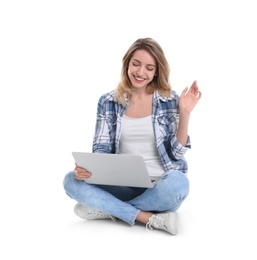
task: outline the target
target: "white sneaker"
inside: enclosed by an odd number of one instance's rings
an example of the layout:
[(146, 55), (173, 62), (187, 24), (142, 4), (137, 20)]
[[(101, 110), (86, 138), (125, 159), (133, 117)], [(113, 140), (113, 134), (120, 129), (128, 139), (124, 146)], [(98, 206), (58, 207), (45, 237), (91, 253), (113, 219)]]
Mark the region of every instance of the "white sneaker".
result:
[(175, 212), (168, 212), (166, 213), (154, 214), (149, 218), (149, 222), (147, 223), (146, 228), (152, 229), (156, 228), (155, 229), (165, 230), (164, 231), (168, 232), (173, 235), (176, 235), (177, 233), (176, 225)]
[(114, 221), (116, 221), (116, 218), (110, 215), (103, 213), (102, 212), (93, 210), (85, 207), (78, 203), (77, 203), (74, 208), (74, 211), (76, 215), (83, 219), (91, 220), (104, 219), (110, 219)]

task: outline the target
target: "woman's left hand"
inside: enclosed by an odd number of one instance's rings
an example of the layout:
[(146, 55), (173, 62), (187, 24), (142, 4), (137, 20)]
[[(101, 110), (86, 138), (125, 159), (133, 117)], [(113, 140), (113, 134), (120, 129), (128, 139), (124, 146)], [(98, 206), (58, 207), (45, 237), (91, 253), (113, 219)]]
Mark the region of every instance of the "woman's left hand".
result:
[(202, 93), (200, 92), (196, 81), (194, 81), (189, 89), (186, 87), (182, 92), (179, 101), (179, 107), (180, 113), (191, 113), (191, 112), (194, 108), (200, 99), (202, 95)]

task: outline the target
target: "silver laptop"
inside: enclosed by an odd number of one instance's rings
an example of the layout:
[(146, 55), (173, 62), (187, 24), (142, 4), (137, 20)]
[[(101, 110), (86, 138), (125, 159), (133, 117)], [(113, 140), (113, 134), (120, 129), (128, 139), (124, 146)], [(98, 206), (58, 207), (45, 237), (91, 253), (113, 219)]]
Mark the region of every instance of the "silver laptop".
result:
[(117, 154), (96, 153), (80, 152), (72, 152), (75, 161), (78, 166), (85, 169), (93, 175), (89, 178), (84, 181), (92, 184), (115, 185), (121, 186), (140, 187), (149, 188), (153, 187), (160, 177), (150, 177), (145, 164), (143, 157), (139, 155)]

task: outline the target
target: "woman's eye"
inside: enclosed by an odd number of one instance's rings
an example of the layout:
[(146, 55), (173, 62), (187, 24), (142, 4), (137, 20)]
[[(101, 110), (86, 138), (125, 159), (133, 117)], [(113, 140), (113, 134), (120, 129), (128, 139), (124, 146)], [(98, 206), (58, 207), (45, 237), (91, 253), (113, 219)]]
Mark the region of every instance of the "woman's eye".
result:
[(133, 66), (139, 66), (139, 64), (137, 63), (133, 63)]

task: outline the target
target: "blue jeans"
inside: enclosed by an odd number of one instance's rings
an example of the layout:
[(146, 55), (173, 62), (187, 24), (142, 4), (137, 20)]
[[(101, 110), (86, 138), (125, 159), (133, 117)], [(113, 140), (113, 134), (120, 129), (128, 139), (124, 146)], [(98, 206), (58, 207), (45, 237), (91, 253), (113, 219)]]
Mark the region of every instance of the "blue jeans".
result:
[(126, 187), (121, 186), (99, 185), (88, 184), (84, 181), (78, 180), (74, 177), (74, 171), (69, 172), (65, 177), (63, 183), (66, 194), (73, 199), (82, 205), (91, 209), (106, 213), (124, 221), (131, 225), (133, 225), (139, 212), (142, 211), (161, 212), (168, 211), (176, 211), (181, 205), (189, 193), (189, 182), (187, 176), (183, 173), (177, 170), (173, 170), (163, 174), (163, 175), (153, 188), (148, 188)]

